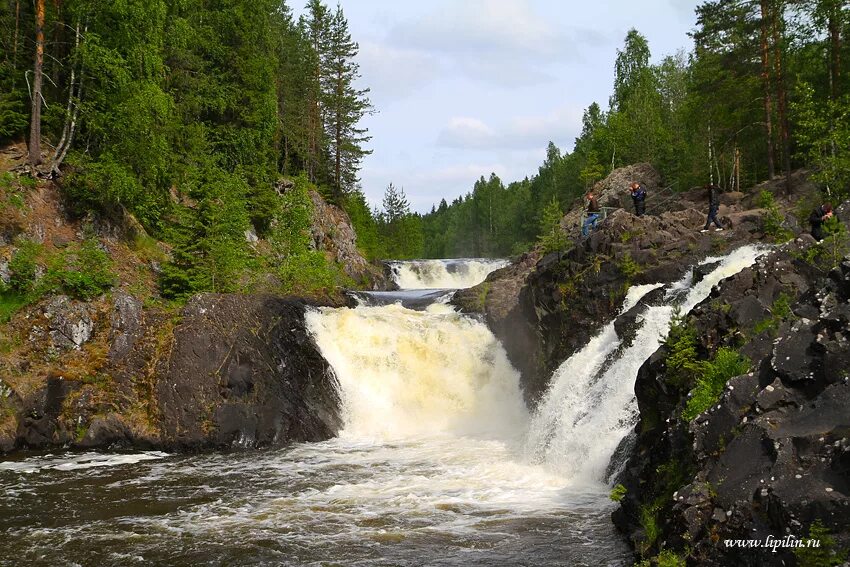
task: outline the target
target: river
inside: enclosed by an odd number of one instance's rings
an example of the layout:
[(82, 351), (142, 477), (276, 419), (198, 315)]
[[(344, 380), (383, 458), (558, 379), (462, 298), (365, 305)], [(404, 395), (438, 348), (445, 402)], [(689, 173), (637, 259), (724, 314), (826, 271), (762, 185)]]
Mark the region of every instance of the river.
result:
[[(498, 341), (481, 321), (457, 313), (444, 302), (447, 294), (429, 288), (473, 285), (503, 263), (472, 260), (435, 264), (396, 263), (395, 277), (415, 291), (363, 295), (359, 308), (316, 309), (307, 316), (308, 328), (337, 377), (345, 426), (337, 438), (270, 451), (243, 451), (198, 455), (172, 455), (160, 452), (31, 454), (0, 462), (0, 565), (98, 565), (629, 565), (632, 554), (611, 525), (609, 462), (616, 447), (636, 422), (633, 388), (635, 372), (668, 330), (672, 306), (648, 307), (640, 323), (647, 328), (629, 345), (620, 345), (612, 324), (560, 368), (538, 411), (530, 413), (522, 401), (519, 378)], [(709, 293), (712, 284), (754, 262), (759, 252), (749, 247), (713, 261), (718, 265), (699, 285), (685, 279), (667, 287), (668, 300), (688, 310)], [(622, 310), (636, 306), (656, 285), (631, 288)]]

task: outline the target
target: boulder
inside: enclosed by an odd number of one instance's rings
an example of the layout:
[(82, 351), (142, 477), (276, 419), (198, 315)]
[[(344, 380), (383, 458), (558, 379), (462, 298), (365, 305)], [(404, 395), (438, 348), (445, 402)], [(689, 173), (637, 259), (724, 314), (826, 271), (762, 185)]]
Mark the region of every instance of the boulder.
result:
[(65, 295), (59, 295), (50, 299), (43, 309), (44, 316), (48, 321), (48, 329), (50, 340), (49, 350), (55, 352), (72, 349), (79, 350), (92, 336), (94, 328), (94, 323), (89, 307), (85, 304), (77, 301), (73, 301)]
[(332, 437), (340, 427), (339, 400), (332, 371), (317, 349), (305, 326), (305, 305), (301, 302), (269, 296), (207, 295), (193, 297), (184, 309), (182, 320), (174, 332), (174, 339), (170, 357), (157, 370), (156, 394), (160, 418), (162, 445), (172, 448), (228, 447), (233, 448), (280, 446), (295, 441), (318, 441)]

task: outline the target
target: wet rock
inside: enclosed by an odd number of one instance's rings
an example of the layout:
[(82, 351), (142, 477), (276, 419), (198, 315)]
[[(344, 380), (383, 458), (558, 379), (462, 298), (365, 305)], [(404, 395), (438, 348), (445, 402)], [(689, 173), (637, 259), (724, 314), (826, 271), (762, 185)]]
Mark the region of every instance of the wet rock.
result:
[(182, 321), (175, 331), (173, 349), (168, 361), (160, 369), (156, 388), (160, 414), (163, 444), (173, 448), (278, 446), (295, 441), (318, 441), (332, 436), (340, 426), (339, 403), (332, 371), (317, 349), (305, 327), (305, 306), (300, 302), (266, 296), (209, 295), (194, 297), (184, 309)]
[(82, 440), (78, 441), (77, 445), (84, 448), (105, 447), (113, 448), (135, 446), (136, 448), (145, 446), (131, 431), (120, 416), (111, 412), (109, 415), (94, 418), (89, 425)]
[(94, 323), (89, 309), (85, 304), (71, 300), (66, 296), (60, 295), (51, 298), (43, 309), (44, 315), (48, 322), (48, 330), (51, 343), (49, 348), (55, 352), (72, 349), (77, 350), (91, 338), (94, 328)]
[(23, 416), (19, 421), (16, 437), (16, 445), (26, 448), (36, 449), (69, 442), (72, 436), (62, 427), (59, 418), (62, 413), (65, 401), (71, 393), (77, 391), (81, 386), (79, 382), (67, 380), (61, 376), (51, 376), (46, 381), (44, 388), (36, 392), (28, 399), (23, 400), (24, 408)]

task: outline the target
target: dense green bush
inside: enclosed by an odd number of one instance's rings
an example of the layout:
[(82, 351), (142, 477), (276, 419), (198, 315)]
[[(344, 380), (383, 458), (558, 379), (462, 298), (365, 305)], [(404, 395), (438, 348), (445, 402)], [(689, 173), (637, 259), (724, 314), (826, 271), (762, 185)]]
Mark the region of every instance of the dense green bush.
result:
[(836, 540), (819, 518), (809, 527), (809, 537), (803, 540), (807, 544), (813, 544), (817, 541), (817, 547), (808, 545), (793, 549), (800, 567), (831, 567), (841, 565), (847, 560), (847, 551), (838, 549)]
[(765, 234), (774, 242), (782, 243), (787, 241), (794, 237), (793, 232), (784, 226), (784, 217), (779, 208), (772, 193), (766, 190), (762, 190), (758, 199), (758, 206), (766, 210), (763, 220), (763, 229)]
[(90, 300), (106, 292), (114, 285), (116, 278), (112, 270), (112, 261), (107, 253), (99, 247), (97, 241), (93, 239), (87, 239), (82, 244), (70, 247), (54, 258), (46, 274), (43, 282), (39, 286), (43, 292), (52, 291), (61, 291), (73, 297), (85, 300)]
[(42, 247), (39, 243), (26, 239), (17, 241), (17, 248), (10, 261), (8, 266), (10, 273), (10, 286), (12, 290), (24, 295), (29, 293), (35, 288), (35, 280), (38, 268), (37, 259), (42, 251)]

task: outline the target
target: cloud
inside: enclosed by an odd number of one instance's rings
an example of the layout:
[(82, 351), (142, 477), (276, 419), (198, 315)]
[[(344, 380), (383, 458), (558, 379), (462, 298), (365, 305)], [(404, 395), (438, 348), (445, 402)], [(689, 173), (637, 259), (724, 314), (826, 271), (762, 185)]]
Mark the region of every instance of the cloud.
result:
[(549, 141), (554, 141), (559, 144), (571, 143), (581, 130), (582, 110), (569, 106), (563, 106), (545, 114), (514, 117), (498, 128), (491, 127), (480, 119), (469, 117), (453, 117), (437, 136), (437, 145), (442, 147), (480, 150), (545, 148)]
[(468, 117), (453, 117), (445, 128), (438, 135), (437, 144), (444, 147), (461, 148), (491, 148), (497, 145), (499, 137), (495, 131), (479, 119)]
[(603, 44), (607, 41), (603, 34), (585, 28), (554, 26), (552, 21), (540, 16), (528, 0), (468, 0), (464, 2), (447, 2), (426, 15), (402, 21), (389, 30), (387, 37), (388, 44), (438, 56), (461, 75), (505, 87), (524, 86), (554, 81), (555, 77), (545, 68), (552, 64), (581, 59), (584, 48)]
[(440, 63), (435, 57), (420, 51), (395, 47), (385, 44), (367, 41), (360, 44), (358, 59), (361, 69), (361, 74), (371, 90), (371, 96), (376, 100), (392, 100), (406, 97), (416, 92), (437, 79), (440, 74)]

